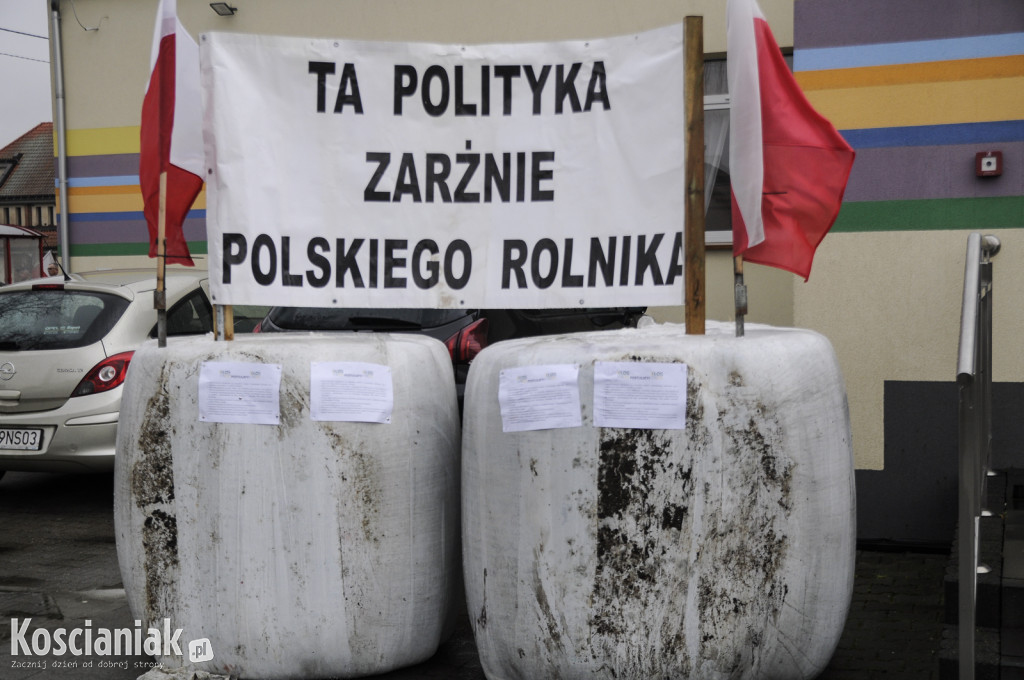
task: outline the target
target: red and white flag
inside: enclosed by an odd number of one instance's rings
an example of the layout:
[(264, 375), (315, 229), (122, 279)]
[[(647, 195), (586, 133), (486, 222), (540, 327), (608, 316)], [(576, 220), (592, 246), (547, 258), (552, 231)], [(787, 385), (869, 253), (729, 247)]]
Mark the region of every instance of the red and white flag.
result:
[(788, 68), (756, 0), (728, 0), (728, 84), (730, 96), (730, 175), (732, 191), (733, 253), (753, 262), (787, 270), (808, 279), (815, 249), (835, 222), (853, 163), (855, 153), (830, 122), (813, 109)]
[(204, 160), (199, 60), (198, 46), (183, 28), (176, 15), (176, 0), (161, 0), (158, 7), (151, 61), (151, 75), (142, 108), (140, 142), (140, 186), (144, 201), (144, 212), (150, 236), (149, 257), (157, 257), (160, 181), (161, 173), (167, 171), (165, 230), (166, 262), (194, 265), (182, 229), (183, 222), (203, 184), (202, 177)]

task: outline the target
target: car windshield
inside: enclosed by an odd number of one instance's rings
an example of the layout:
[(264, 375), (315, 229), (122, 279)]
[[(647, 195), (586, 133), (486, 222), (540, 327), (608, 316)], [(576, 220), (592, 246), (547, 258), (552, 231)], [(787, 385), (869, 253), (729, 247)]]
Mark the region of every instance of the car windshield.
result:
[(0, 294), (0, 351), (67, 349), (85, 346), (98, 341), (111, 329), (129, 305), (129, 301), (116, 295), (94, 292), (50, 289), (13, 291)]
[(362, 330), (382, 329), (415, 330), (435, 327), (449, 323), (466, 315), (466, 310), (438, 309), (410, 309), (400, 308), (390, 309), (368, 308), (314, 308), (280, 307), (270, 311), (270, 320), (279, 328), (291, 330)]

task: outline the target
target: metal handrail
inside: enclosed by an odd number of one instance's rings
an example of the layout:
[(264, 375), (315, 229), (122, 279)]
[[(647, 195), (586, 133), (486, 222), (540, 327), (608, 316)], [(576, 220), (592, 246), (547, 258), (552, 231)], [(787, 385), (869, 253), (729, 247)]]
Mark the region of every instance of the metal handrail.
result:
[(975, 637), (978, 560), (978, 525), (981, 514), (991, 450), (992, 322), (992, 258), (999, 252), (1000, 242), (995, 236), (972, 233), (968, 238), (965, 269), (957, 373), (959, 396), (959, 508), (958, 512), (959, 616), (958, 624), (959, 646), (959, 680), (975, 680)]

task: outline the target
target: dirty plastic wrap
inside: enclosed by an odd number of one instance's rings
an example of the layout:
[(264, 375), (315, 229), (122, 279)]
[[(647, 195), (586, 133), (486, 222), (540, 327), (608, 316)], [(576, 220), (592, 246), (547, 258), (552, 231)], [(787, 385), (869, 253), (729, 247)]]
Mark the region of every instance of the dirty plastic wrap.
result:
[[(166, 668), (188, 664), (187, 641), (208, 638), (214, 658), (194, 665), (199, 670), (245, 678), (293, 678), (362, 677), (429, 659), (453, 627), (455, 606), (463, 600), (459, 557), (459, 419), (450, 357), (440, 341), (410, 334), (250, 335), (225, 343), (206, 338), (171, 341), (162, 350), (151, 341), (134, 355), (125, 387), (118, 434), (115, 476), (115, 527), (122, 578), (133, 617), (162, 630), (164, 617), (182, 631), (179, 642), (184, 655), (157, 658)], [(199, 422), (198, 379), (201, 363), (214, 361), (281, 364), (280, 426)], [(310, 413), (310, 363), (316, 361), (359, 361), (391, 367), (394, 408), (390, 424), (311, 420)]]
[[(732, 324), (709, 323), (707, 336), (685, 336), (683, 326), (671, 325), (506, 341), (487, 348), (474, 360), (467, 385), (463, 434), (463, 546), (468, 609), (483, 666), (488, 680), (679, 678), (796, 680), (815, 677), (827, 665), (842, 632), (852, 593), (855, 546), (855, 495), (848, 411), (843, 380), (830, 342), (816, 332), (748, 325), (746, 337), (735, 339)], [(685, 362), (688, 376), (685, 429), (657, 430), (593, 427), (594, 361)], [(499, 372), (509, 367), (578, 364), (583, 427), (503, 433), (499, 399)]]

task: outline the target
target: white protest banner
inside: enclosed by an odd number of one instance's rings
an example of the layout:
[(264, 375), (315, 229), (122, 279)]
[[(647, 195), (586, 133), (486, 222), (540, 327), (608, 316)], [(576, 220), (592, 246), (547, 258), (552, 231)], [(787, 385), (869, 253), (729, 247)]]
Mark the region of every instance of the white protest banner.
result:
[(200, 37), (207, 149), (207, 221), (212, 291), (215, 303), (366, 307), (551, 307), (673, 305), (682, 302), (685, 182), (682, 25), (632, 35), (585, 41), (521, 44), (459, 45), (372, 42), (212, 33)]

